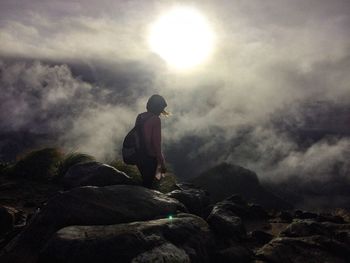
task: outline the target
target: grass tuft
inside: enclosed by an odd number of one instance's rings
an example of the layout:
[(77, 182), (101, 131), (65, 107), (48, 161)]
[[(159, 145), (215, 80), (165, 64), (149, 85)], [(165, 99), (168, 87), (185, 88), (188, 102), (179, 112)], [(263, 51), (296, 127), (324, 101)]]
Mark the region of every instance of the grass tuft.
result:
[(166, 177), (161, 178), (161, 180), (157, 181), (159, 180), (155, 179), (156, 185), (155, 189), (163, 193), (167, 193), (177, 189), (176, 186), (177, 181), (176, 176), (172, 173), (167, 172), (165, 176)]
[(40, 180), (44, 180), (46, 181), (52, 179), (56, 173), (57, 169), (57, 165), (63, 157), (63, 153), (59, 149), (55, 148), (44, 148), (37, 150), (33, 150), (19, 157), (10, 172), (11, 175), (28, 179)]

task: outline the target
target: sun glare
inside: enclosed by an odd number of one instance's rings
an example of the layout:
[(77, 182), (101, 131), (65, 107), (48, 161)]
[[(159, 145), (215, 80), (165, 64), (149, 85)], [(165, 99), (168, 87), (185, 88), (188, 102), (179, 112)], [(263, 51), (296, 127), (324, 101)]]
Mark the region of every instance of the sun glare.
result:
[(212, 51), (213, 47), (214, 37), (213, 33), (206, 19), (195, 9), (187, 7), (178, 7), (171, 10), (160, 17), (150, 27), (149, 39), (149, 44), (152, 51), (156, 53), (168, 63), (169, 65), (179, 69), (188, 69), (201, 63), (207, 59)]

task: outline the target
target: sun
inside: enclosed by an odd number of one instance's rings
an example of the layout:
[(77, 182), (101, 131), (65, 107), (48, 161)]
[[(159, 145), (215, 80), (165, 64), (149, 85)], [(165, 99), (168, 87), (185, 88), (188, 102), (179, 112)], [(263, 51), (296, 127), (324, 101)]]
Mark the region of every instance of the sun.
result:
[(214, 40), (214, 34), (208, 22), (202, 14), (194, 8), (186, 7), (176, 7), (159, 17), (150, 27), (148, 40), (151, 50), (156, 53), (169, 64), (169, 65), (178, 69), (187, 69), (193, 67), (202, 63), (209, 57), (213, 50)]

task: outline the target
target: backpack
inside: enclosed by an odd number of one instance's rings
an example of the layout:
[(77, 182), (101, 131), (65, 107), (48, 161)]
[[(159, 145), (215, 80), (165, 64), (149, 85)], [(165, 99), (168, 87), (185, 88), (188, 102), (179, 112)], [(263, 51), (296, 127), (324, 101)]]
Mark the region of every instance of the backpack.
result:
[(124, 163), (131, 165), (135, 165), (139, 159), (139, 156), (146, 151), (143, 136), (142, 129), (144, 125), (144, 123), (152, 116), (148, 116), (150, 117), (144, 119), (141, 121), (130, 130), (126, 136), (123, 142), (122, 153), (122, 155)]

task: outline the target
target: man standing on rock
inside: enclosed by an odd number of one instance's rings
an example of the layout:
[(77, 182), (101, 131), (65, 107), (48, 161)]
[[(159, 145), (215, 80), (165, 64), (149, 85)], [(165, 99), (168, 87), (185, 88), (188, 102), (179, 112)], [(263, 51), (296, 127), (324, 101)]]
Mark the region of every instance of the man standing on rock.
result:
[(137, 117), (135, 125), (141, 127), (142, 134), (141, 145), (141, 150), (138, 156), (138, 159), (136, 164), (142, 176), (143, 182), (143, 186), (150, 188), (152, 187), (157, 170), (158, 168), (160, 173), (165, 173), (166, 171), (165, 160), (162, 152), (161, 143), (161, 122), (160, 115), (169, 115), (165, 110), (167, 104), (165, 100), (162, 96), (155, 94), (150, 97), (147, 103), (146, 107), (147, 111), (140, 114)]

